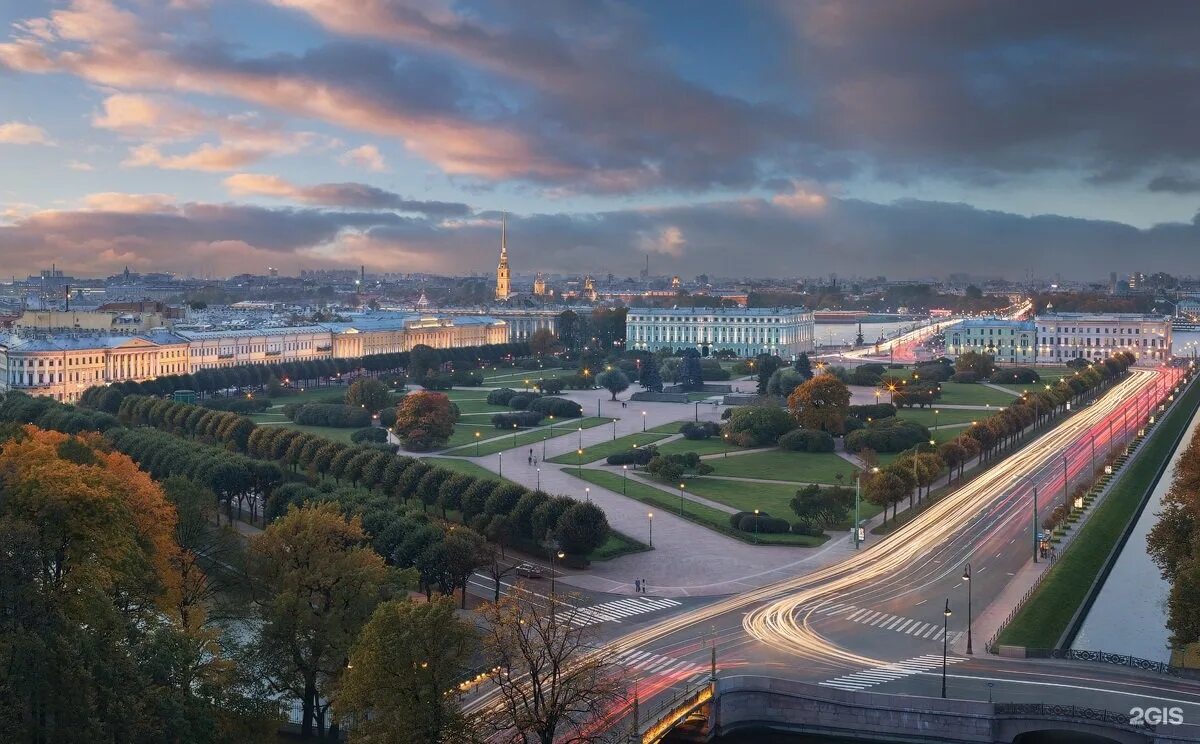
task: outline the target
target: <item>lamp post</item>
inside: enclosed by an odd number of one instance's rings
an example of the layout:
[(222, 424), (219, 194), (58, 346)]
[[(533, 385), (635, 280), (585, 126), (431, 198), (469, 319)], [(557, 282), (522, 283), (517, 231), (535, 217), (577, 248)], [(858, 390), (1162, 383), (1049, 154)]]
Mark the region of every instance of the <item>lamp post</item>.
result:
[(934, 430), (936, 431), (938, 428), (938, 423), (937, 425), (939, 410), (935, 408), (934, 413), (934, 417), (935, 421)]
[(653, 513), (649, 511), (648, 515), (648, 533), (649, 537), (648, 544), (649, 547), (653, 547)]
[(968, 591), (967, 645), (966, 653), (973, 656), (972, 633), (972, 596), (971, 580), (972, 576), (970, 563), (966, 562), (965, 569), (962, 578), (967, 585)]
[(643, 421), (643, 432), (646, 432), (647, 428), (646, 427), (646, 419), (647, 413), (646, 411), (642, 411)]
[(622, 494), (626, 496), (626, 487), (627, 479), (628, 465), (622, 465)]
[(577, 449), (577, 474), (581, 477), (582, 456), (583, 452), (582, 448)]
[(680, 507), (680, 516), (683, 517), (684, 499), (684, 494), (685, 484), (681, 482), (679, 485)]
[(1062, 456), (1063, 462), (1064, 484), (1064, 503), (1069, 511), (1071, 507), (1070, 501), (1069, 486), (1068, 456), (1065, 449)]
[(1038, 562), (1039, 547), (1038, 534), (1038, 488), (1035, 482), (1033, 489), (1033, 512), (1032, 516), (1033, 522), (1033, 560), (1035, 564)]
[(502, 452), (498, 453), (498, 464), (499, 462), (498, 474), (502, 479), (503, 473), (502, 469), (503, 465)]
[(952, 614), (947, 597), (944, 610), (943, 649), (943, 664), (942, 677), (941, 698), (946, 699), (946, 684), (947, 656), (948, 644), (947, 640), (948, 620)]
[(554, 436), (553, 432), (555, 415), (549, 415), (550, 427), (550, 437), (552, 438)]
[(540, 467), (538, 467), (537, 469), (536, 467), (537, 477), (537, 490), (541, 491), (540, 486)]
[(758, 542), (759, 520), (760, 510), (756, 508), (754, 511), (755, 517), (755, 534), (754, 541), (756, 545)]
[(481, 433), (477, 430), (474, 435), (475, 435), (476, 451), (476, 457), (480, 456), (479, 455), (479, 449)]
[(694, 401), (694, 421), (698, 423), (698, 411), (699, 401)]
[(517, 438), (518, 426), (515, 422), (513, 425), (513, 446), (516, 447), (517, 445)]
[(590, 487), (585, 487), (585, 501), (590, 504)]
[(615, 441), (617, 437), (617, 421), (615, 418), (612, 422), (613, 432), (613, 441)]
[(547, 436), (543, 434), (543, 458), (542, 456), (543, 461), (545, 460), (546, 456), (546, 446)]
[(554, 559), (556, 555), (560, 561), (565, 557), (565, 553), (561, 550), (551, 554), (551, 585), (550, 598), (552, 603), (554, 599), (555, 589), (555, 563)]
[(723, 434), (724, 450), (724, 458), (728, 458), (728, 447), (730, 435), (727, 432)]

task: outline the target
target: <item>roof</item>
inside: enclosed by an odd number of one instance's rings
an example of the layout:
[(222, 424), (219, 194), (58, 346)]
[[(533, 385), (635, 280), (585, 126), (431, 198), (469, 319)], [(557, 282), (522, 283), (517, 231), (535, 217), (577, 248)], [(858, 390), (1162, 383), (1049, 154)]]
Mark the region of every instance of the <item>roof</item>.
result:
[(740, 317), (759, 317), (806, 313), (810, 312), (806, 307), (746, 308), (721, 308), (699, 307), (666, 308), (652, 307), (631, 307), (628, 314), (653, 315), (661, 316), (666, 315), (715, 316)]
[(264, 327), (213, 331), (190, 331), (180, 330), (175, 333), (189, 340), (206, 340), (228, 338), (240, 338), (256, 336), (279, 336), (309, 333), (319, 333), (328, 329), (321, 325), (313, 325), (311, 326)]
[(0, 345), (11, 350), (23, 352), (58, 351), (77, 351), (113, 349), (134, 345), (140, 342), (158, 346), (187, 344), (186, 338), (168, 331), (158, 330), (136, 335), (55, 335), (21, 336), (14, 334), (0, 335)]
[(1094, 313), (1072, 312), (1055, 312), (1036, 315), (1035, 321), (1071, 320), (1080, 321), (1124, 321), (1147, 322), (1169, 322), (1169, 318), (1163, 315), (1138, 313)]
[(1031, 320), (1018, 320), (999, 318), (970, 318), (962, 321), (958, 324), (960, 328), (1009, 328), (1017, 330), (1030, 331), (1035, 330), (1035, 323)]

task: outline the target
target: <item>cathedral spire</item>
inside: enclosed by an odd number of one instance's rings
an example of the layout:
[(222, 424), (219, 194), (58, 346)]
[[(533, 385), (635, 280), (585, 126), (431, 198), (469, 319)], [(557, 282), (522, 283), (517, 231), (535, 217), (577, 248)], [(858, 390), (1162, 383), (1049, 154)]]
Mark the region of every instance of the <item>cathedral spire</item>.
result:
[(495, 298), (498, 301), (507, 301), (510, 297), (511, 293), (510, 284), (510, 275), (508, 261), (506, 235), (506, 225), (507, 213), (502, 213), (501, 253), (497, 269), (496, 281)]

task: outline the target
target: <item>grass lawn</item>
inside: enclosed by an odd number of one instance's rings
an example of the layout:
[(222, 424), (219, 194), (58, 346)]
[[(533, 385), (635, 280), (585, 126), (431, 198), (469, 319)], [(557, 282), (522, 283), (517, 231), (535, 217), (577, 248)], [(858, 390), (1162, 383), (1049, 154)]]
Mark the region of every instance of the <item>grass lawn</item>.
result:
[(352, 443), (350, 437), (358, 429), (354, 428), (341, 428), (295, 424), (280, 414), (259, 414), (249, 418), (257, 424), (263, 424), (285, 426), (306, 433), (327, 438), (331, 440), (348, 444)]
[(678, 420), (680, 421), (671, 422), (654, 427), (648, 429), (648, 432), (668, 434), (675, 434), (679, 433), (681, 425), (687, 421), (683, 420)]
[(528, 370), (504, 368), (494, 370), (490, 369), (483, 370), (485, 384), (494, 387), (508, 387), (524, 389), (525, 385), (525, 380), (529, 380), (530, 387), (539, 379), (548, 379), (574, 376), (578, 370), (570, 370), (559, 368)]
[(452, 458), (421, 457), (422, 462), (440, 467), (444, 469), (478, 478), (486, 478), (496, 480), (507, 480), (502, 478), (495, 473), (469, 460)]
[(979, 411), (959, 409), (935, 409), (940, 412), (935, 416), (934, 409), (904, 408), (897, 411), (897, 418), (908, 421), (913, 421), (932, 429), (935, 423), (939, 426), (968, 423), (986, 417), (986, 410), (983, 417)]
[(479, 414), (484, 413), (488, 414), (512, 412), (512, 408), (487, 403), (485, 398), (461, 398), (453, 399), (453, 402), (458, 406), (460, 413), (467, 414)]
[[(664, 435), (660, 433), (642, 433), (641, 432), (621, 437), (585, 448), (583, 455), (583, 462), (591, 462), (606, 458), (610, 455), (631, 449), (636, 445), (640, 447), (664, 439)], [(569, 452), (549, 459), (548, 462), (560, 464), (573, 465), (577, 463), (577, 456), (576, 452)]]
[(606, 541), (588, 556), (589, 561), (596, 562), (606, 561), (624, 555), (651, 550), (648, 545), (620, 532), (610, 529)]
[[(515, 447), (535, 444), (550, 436), (550, 426), (541, 426), (537, 428), (517, 430), (518, 434), (502, 433), (489, 424), (485, 427), (469, 425), (463, 445), (455, 454), (463, 456), (481, 456), (495, 454)], [(588, 417), (581, 419), (571, 419), (555, 426), (554, 437), (571, 434), (581, 427), (585, 429), (611, 423), (612, 418)], [(460, 431), (463, 427), (461, 423), (456, 426), (448, 448), (454, 448), (456, 439), (460, 438)], [(481, 442), (477, 450), (473, 444), (475, 431), (481, 431)]]
[[(669, 442), (659, 447), (660, 452), (667, 454), (676, 454), (690, 452), (695, 452), (700, 455), (721, 454), (725, 452), (726, 448), (723, 437), (719, 436), (715, 436), (700, 440), (690, 440), (682, 438)], [(736, 452), (744, 448), (731, 444), (727, 447), (729, 452)]]
[[(791, 520), (795, 518), (789, 503), (799, 487), (769, 483), (751, 483), (718, 479), (705, 477), (684, 480), (686, 490), (708, 499), (722, 503), (742, 511), (752, 511), (756, 508), (763, 510), (771, 515)], [(865, 520), (879, 514), (880, 508), (864, 499), (860, 503), (860, 517)], [(848, 529), (853, 518), (851, 513), (844, 527)]]
[(843, 484), (852, 485), (853, 464), (833, 453), (817, 453), (797, 452), (775, 449), (767, 451), (711, 459), (704, 461), (715, 468), (713, 475), (793, 481), (807, 483), (837, 484), (836, 474), (840, 473), (844, 476)]
[[(683, 503), (683, 518), (745, 542), (754, 542), (753, 533), (744, 533), (729, 526), (729, 513), (691, 502), (685, 499)], [(625, 495), (656, 509), (680, 515), (680, 499), (654, 487), (630, 480), (626, 485)], [(760, 535), (760, 543), (766, 545), (775, 544), (812, 547), (822, 544), (829, 538), (787, 534)], [(618, 493), (622, 493), (622, 477), (606, 471), (587, 469), (576, 477)]]
[(959, 383), (945, 382), (941, 384), (942, 393), (941, 397), (937, 402), (942, 405), (972, 405), (983, 406), (989, 404), (994, 407), (999, 406), (1007, 406), (1017, 397), (982, 384), (972, 383)]
[(1192, 385), (1185, 397), (1168, 415), (1150, 441), (1143, 446), (1078, 535), (1052, 568), (1035, 593), (1017, 616), (1004, 630), (997, 642), (1003, 644), (1045, 649), (1054, 648), (1067, 628), (1074, 613), (1086, 599), (1089, 590), (1109, 554), (1131, 519), (1135, 519), (1138, 506), (1163, 460), (1170, 457), (1175, 439), (1188, 422), (1200, 398), (1200, 386)]

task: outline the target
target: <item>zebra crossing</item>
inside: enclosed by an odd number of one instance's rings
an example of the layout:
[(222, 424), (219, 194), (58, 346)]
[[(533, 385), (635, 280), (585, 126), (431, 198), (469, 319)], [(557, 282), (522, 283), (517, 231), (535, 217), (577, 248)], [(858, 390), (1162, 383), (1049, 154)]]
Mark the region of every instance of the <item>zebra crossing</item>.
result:
[[(939, 641), (943, 640), (943, 627), (939, 625), (846, 604), (832, 604), (823, 606), (815, 610), (813, 614), (831, 617), (840, 616), (845, 620), (905, 634), (926, 640)], [(963, 634), (961, 631), (953, 631), (948, 634), (948, 641), (955, 644)]]
[[(941, 668), (943, 661), (941, 654), (927, 654), (910, 659), (863, 670), (820, 682), (819, 685), (849, 691), (860, 691), (876, 685), (932, 671)], [(947, 664), (954, 664), (969, 660), (964, 657), (950, 656), (945, 659)]]
[(690, 682), (709, 675), (711, 670), (706, 666), (701, 664), (643, 651), (630, 650), (617, 655), (614, 662), (628, 672), (637, 671), (643, 674), (651, 674), (672, 675), (682, 679), (686, 678)]
[(664, 598), (637, 597), (612, 601), (593, 606), (577, 608), (566, 615), (566, 619), (575, 626), (586, 626), (606, 622), (619, 622), (624, 618), (680, 606), (682, 603), (674, 599)]

